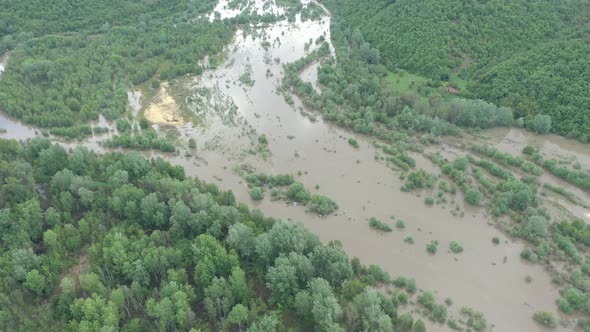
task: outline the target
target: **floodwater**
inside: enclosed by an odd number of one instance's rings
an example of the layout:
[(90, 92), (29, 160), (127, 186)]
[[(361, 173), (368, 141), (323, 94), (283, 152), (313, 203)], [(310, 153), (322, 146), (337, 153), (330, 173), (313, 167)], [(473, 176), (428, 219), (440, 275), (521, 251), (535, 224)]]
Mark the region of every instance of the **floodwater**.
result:
[[(450, 310), (455, 319), (459, 307), (468, 306), (483, 312), (494, 331), (536, 331), (541, 329), (531, 318), (535, 311), (542, 310), (557, 313), (558, 291), (541, 265), (526, 264), (519, 257), (524, 244), (506, 237), (492, 225), (483, 210), (463, 206), (461, 197), (446, 196), (449, 202), (444, 206), (427, 207), (423, 202), (425, 196), (435, 196), (433, 189), (417, 193), (402, 193), (400, 176), (374, 157), (376, 152), (369, 139), (323, 121), (322, 117), (302, 111), (301, 103), (295, 98), (295, 105), (289, 106), (277, 91), (283, 72), (282, 64), (294, 61), (305, 54), (305, 44), (323, 34), (329, 41), (329, 16), (319, 21), (287, 23), (279, 22), (249, 34), (238, 31), (233, 44), (229, 47), (227, 61), (216, 69), (207, 71), (189, 83), (194, 95), (188, 106), (204, 120), (202, 125), (184, 124), (177, 129), (185, 143), (190, 137), (196, 139), (197, 147), (178, 154), (146, 153), (149, 157), (159, 155), (186, 168), (186, 173), (217, 184), (224, 189), (231, 189), (239, 201), (246, 202), (273, 217), (301, 221), (324, 241), (340, 240), (350, 257), (359, 257), (364, 264), (378, 264), (393, 276), (403, 276), (415, 278), (420, 289), (437, 291), (439, 303), (449, 296), (454, 304)], [(268, 174), (289, 173), (313, 192), (324, 194), (337, 202), (341, 208), (333, 215), (322, 217), (306, 212), (305, 208), (271, 201), (267, 192), (263, 201), (251, 202), (246, 184), (234, 169), (245, 164)], [(491, 144), (504, 151), (516, 153), (531, 142), (541, 147), (547, 154), (575, 155), (585, 169), (590, 165), (590, 153), (587, 146), (556, 136), (534, 136), (519, 129), (488, 130), (482, 133)], [(0, 128), (7, 128), (8, 132), (0, 136), (21, 139), (34, 136), (34, 130), (0, 114)], [(407, 227), (384, 235), (368, 227), (368, 219), (373, 216), (394, 226), (391, 216), (405, 221)], [(257, 137), (263, 134), (268, 138), (268, 153), (256, 152)], [(465, 251), (457, 255), (447, 252), (451, 240), (459, 241)], [(417, 167), (437, 171), (425, 157), (417, 156)], [(428, 255), (425, 245), (434, 240), (439, 242), (438, 254)], [(223, 18), (233, 15), (223, 9), (228, 3), (222, 0), (216, 9)], [(253, 85), (242, 84), (239, 77), (249, 70)], [(81, 143), (104, 152), (96, 143), (98, 139), (94, 137)], [(352, 148), (346, 140), (353, 136), (360, 142), (360, 149)], [(463, 217), (455, 216), (450, 212), (457, 204), (465, 212)], [(447, 326), (431, 325), (428, 331), (448, 331)], [(415, 238), (415, 244), (408, 244), (403, 241), (408, 236)], [(139, 108), (139, 95), (129, 99)], [(492, 237), (500, 237), (500, 245), (492, 245)], [(305, 73), (306, 79), (316, 80), (317, 75)], [(270, 41), (271, 47), (264, 47), (263, 41)], [(524, 282), (528, 275), (533, 278), (531, 283)], [(308, 52), (318, 46), (313, 43)], [(582, 210), (571, 213), (583, 214)]]

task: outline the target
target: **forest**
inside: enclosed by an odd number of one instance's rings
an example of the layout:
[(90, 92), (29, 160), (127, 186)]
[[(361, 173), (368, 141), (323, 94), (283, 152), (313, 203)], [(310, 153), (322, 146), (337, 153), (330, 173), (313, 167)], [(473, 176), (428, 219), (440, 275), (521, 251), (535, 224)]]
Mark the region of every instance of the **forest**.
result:
[[(398, 278), (394, 280), (377, 266), (364, 267), (357, 259), (349, 259), (337, 241), (322, 245), (317, 237), (300, 224), (267, 218), (260, 212), (236, 201), (231, 191), (222, 191), (217, 186), (186, 176), (182, 167), (172, 165), (160, 158), (148, 160), (136, 152), (99, 155), (80, 146), (69, 152), (45, 139), (36, 139), (24, 144), (11, 140), (0, 140), (0, 235), (0, 329), (6, 331), (54, 330), (65, 331), (183, 331), (216, 330), (239, 331), (274, 331), (292, 328), (323, 331), (366, 330), (375, 331), (425, 331), (425, 324), (407, 313), (407, 301), (417, 292), (413, 279)], [(445, 306), (434, 302), (430, 293), (418, 297), (425, 308), (444, 321), (447, 315)], [(393, 288), (389, 293), (377, 292), (376, 286)], [(479, 313), (477, 324), (485, 327), (485, 320)]]
[(323, 0), (334, 16), (342, 19), (353, 28), (358, 28), (369, 43), (379, 51), (383, 64), (394, 72), (401, 68), (436, 81), (448, 82), (461, 86), (460, 95), (471, 98), (480, 98), (497, 105), (511, 107), (517, 117), (531, 118), (538, 114), (550, 114), (555, 124), (553, 132), (579, 139), (586, 142), (590, 139), (590, 129), (588, 125), (588, 92), (590, 88), (590, 52), (588, 48), (590, 38), (587, 14), (590, 10), (590, 3), (586, 0), (551, 1), (546, 0), (524, 1), (477, 1), (467, 2), (454, 0), (417, 2), (413, 1)]
[(193, 19), (203, 13), (211, 10), (216, 2), (179, 1), (159, 3), (102, 0), (98, 1), (78, 1), (74, 4), (67, 1), (9, 2), (10, 6), (0, 15), (0, 54), (12, 49), (10, 61), (0, 81), (0, 109), (31, 124), (43, 127), (68, 127), (98, 119), (101, 114), (108, 120), (118, 119), (127, 109), (127, 88), (146, 82), (154, 77), (165, 80), (186, 74), (199, 74), (202, 70), (198, 60), (211, 54), (210, 63), (215, 66), (215, 57), (234, 35), (234, 28), (219, 21), (211, 23), (204, 17)]

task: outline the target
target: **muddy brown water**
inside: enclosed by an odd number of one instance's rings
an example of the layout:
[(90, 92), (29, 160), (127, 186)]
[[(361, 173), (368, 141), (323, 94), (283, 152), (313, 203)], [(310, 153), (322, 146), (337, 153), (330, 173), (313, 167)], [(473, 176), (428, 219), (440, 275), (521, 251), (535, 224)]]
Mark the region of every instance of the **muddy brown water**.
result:
[[(424, 197), (435, 192), (405, 193), (400, 191), (401, 181), (398, 174), (374, 158), (376, 150), (368, 139), (323, 121), (321, 117), (302, 115), (298, 99), (292, 107), (276, 91), (283, 73), (282, 64), (296, 60), (305, 54), (303, 44), (324, 34), (329, 41), (329, 17), (319, 21), (290, 24), (281, 21), (262, 30), (268, 41), (279, 40), (267, 51), (261, 46), (262, 36), (244, 35), (240, 30), (230, 48), (227, 61), (216, 70), (209, 70), (192, 82), (193, 90), (206, 89), (213, 95), (205, 104), (193, 105), (195, 111), (204, 118), (204, 126), (187, 124), (177, 129), (185, 142), (190, 136), (197, 141), (197, 150), (177, 154), (145, 153), (148, 157), (161, 156), (173, 163), (184, 166), (187, 174), (217, 184), (224, 189), (231, 189), (239, 200), (262, 210), (265, 214), (279, 218), (301, 221), (324, 241), (340, 240), (350, 257), (359, 257), (364, 264), (377, 264), (394, 277), (401, 275), (415, 278), (420, 289), (436, 291), (439, 303), (449, 296), (454, 303), (450, 310), (456, 319), (459, 307), (468, 306), (483, 312), (494, 331), (537, 331), (541, 329), (531, 318), (538, 309), (558, 313), (555, 301), (559, 294), (542, 266), (524, 263), (519, 256), (524, 244), (506, 237), (491, 225), (483, 210), (464, 207), (459, 196), (445, 206), (428, 207), (423, 203)], [(340, 207), (336, 214), (323, 217), (307, 213), (303, 207), (270, 201), (268, 191), (263, 202), (250, 201), (247, 186), (234, 169), (244, 163), (269, 174), (291, 173), (314, 193), (318, 192), (334, 199)], [(590, 165), (590, 153), (587, 145), (556, 136), (537, 136), (518, 129), (496, 129), (482, 132), (486, 140), (501, 150), (517, 154), (526, 145), (532, 142), (540, 146), (544, 153), (572, 155), (586, 168)], [(35, 137), (35, 129), (1, 114), (0, 128), (8, 129), (0, 137), (22, 139)], [(406, 222), (406, 228), (385, 235), (368, 227), (368, 218), (374, 217), (394, 225), (391, 215)], [(265, 159), (259, 154), (244, 153), (255, 145), (251, 130), (268, 137), (272, 157)], [(69, 147), (81, 144), (99, 151), (106, 151), (97, 144), (106, 137), (100, 136), (81, 142), (61, 143)], [(238, 82), (247, 66), (251, 66), (253, 87), (244, 86)], [(417, 155), (417, 165), (434, 173), (438, 170), (426, 158)], [(448, 245), (454, 239), (464, 247), (464, 252), (457, 255), (448, 253)], [(430, 256), (424, 248), (432, 239), (439, 242), (438, 254)], [(138, 94), (130, 94), (129, 99), (136, 113), (141, 105)], [(465, 209), (464, 217), (453, 216), (450, 212), (455, 205)], [(358, 150), (347, 144), (348, 137), (355, 137), (361, 143)], [(233, 118), (227, 114), (221, 115), (231, 103), (237, 107)], [(430, 324), (429, 331), (448, 331), (448, 327)], [(413, 236), (416, 244), (410, 245), (403, 241), (406, 236)], [(583, 209), (570, 207), (576, 215), (587, 213)], [(494, 246), (491, 241), (493, 237), (500, 237), (501, 244)], [(318, 75), (305, 73), (305, 78), (314, 81)], [(232, 16), (219, 5), (222, 16)], [(534, 280), (530, 283), (524, 282), (527, 275)], [(102, 119), (102, 126), (113, 125)]]

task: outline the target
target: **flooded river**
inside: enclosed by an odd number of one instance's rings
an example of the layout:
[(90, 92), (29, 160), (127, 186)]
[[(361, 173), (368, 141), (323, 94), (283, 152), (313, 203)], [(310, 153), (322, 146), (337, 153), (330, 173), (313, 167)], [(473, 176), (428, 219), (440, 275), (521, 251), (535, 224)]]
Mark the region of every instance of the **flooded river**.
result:
[[(227, 60), (215, 70), (208, 70), (190, 83), (196, 97), (189, 104), (203, 119), (203, 125), (184, 124), (177, 129), (183, 141), (194, 138), (198, 148), (174, 155), (151, 153), (147, 156), (161, 155), (173, 163), (185, 166), (187, 174), (219, 185), (222, 189), (232, 189), (239, 201), (248, 202), (270, 216), (301, 221), (324, 241), (340, 240), (350, 257), (359, 257), (364, 264), (378, 264), (393, 276), (403, 276), (415, 278), (420, 289), (436, 291), (440, 303), (449, 296), (455, 303), (450, 311), (455, 313), (463, 305), (483, 312), (494, 331), (536, 331), (540, 329), (531, 316), (538, 310), (557, 312), (558, 291), (541, 265), (526, 264), (519, 256), (524, 244), (506, 237), (492, 225), (482, 209), (464, 207), (460, 197), (444, 206), (427, 207), (424, 203), (424, 196), (435, 196), (433, 190), (418, 194), (400, 192), (401, 181), (398, 174), (374, 158), (376, 150), (368, 139), (323, 121), (320, 116), (309, 116), (302, 112), (298, 100), (292, 107), (276, 92), (283, 74), (283, 63), (295, 61), (306, 53), (305, 44), (322, 36), (329, 40), (329, 17), (325, 16), (322, 20), (290, 23), (283, 21), (251, 33), (238, 32), (233, 44), (228, 48)], [(291, 173), (308, 188), (331, 198), (341, 207), (334, 216), (321, 217), (306, 212), (304, 208), (270, 200), (268, 196), (261, 202), (251, 202), (246, 184), (235, 169), (243, 164), (269, 174)], [(488, 142), (503, 151), (519, 154), (525, 145), (533, 143), (549, 155), (575, 156), (585, 169), (590, 168), (590, 152), (588, 146), (557, 136), (536, 136), (518, 129), (499, 129), (482, 132)], [(0, 137), (22, 139), (35, 137), (36, 130), (1, 114), (0, 127), (7, 130)], [(384, 235), (369, 228), (367, 220), (372, 216), (394, 225), (391, 216), (405, 221), (407, 227)], [(254, 133), (267, 136), (270, 154), (244, 153), (256, 143)], [(458, 255), (448, 253), (448, 245), (454, 239), (464, 247), (464, 252)], [(432, 240), (439, 241), (439, 253), (429, 256), (424, 247)], [(97, 143), (101, 137), (93, 138), (85, 142), (66, 145), (84, 144), (98, 151), (105, 151)], [(427, 158), (417, 158), (417, 168), (436, 170)], [(305, 80), (317, 80), (317, 65), (304, 72)], [(250, 85), (240, 83), (240, 78), (248, 70), (254, 83)], [(449, 212), (457, 205), (466, 210), (463, 217), (455, 216)], [(355, 136), (361, 147), (354, 149), (346, 140)], [(135, 109), (141, 106), (136, 93), (129, 97)], [(448, 326), (429, 326), (430, 331), (448, 331)], [(232, 15), (220, 5), (216, 8), (225, 18)], [(415, 238), (415, 244), (406, 244), (403, 239), (409, 236)], [(583, 216), (587, 211), (578, 207), (572, 213)], [(590, 198), (580, 190), (576, 194), (590, 202)], [(492, 245), (492, 237), (500, 237), (500, 245)], [(533, 282), (524, 282), (529, 275)], [(262, 45), (267, 40), (271, 46)]]

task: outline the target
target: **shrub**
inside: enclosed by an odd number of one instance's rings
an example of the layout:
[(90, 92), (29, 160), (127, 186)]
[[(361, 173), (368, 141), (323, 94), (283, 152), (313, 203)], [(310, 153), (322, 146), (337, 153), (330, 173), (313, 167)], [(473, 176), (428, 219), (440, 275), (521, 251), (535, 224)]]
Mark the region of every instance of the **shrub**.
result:
[(528, 145), (524, 147), (522, 153), (528, 155), (532, 155), (536, 153), (539, 153), (539, 149), (533, 146), (529, 145)]
[(465, 201), (471, 205), (475, 206), (479, 205), (483, 197), (483, 194), (477, 188), (471, 187), (466, 191), (465, 196)]
[(461, 308), (461, 314), (468, 317), (467, 324), (467, 326), (475, 331), (482, 331), (486, 329), (487, 323), (485, 318), (482, 313), (466, 307)]
[(525, 236), (531, 240), (538, 238), (542, 238), (546, 236), (548, 228), (548, 223), (545, 217), (539, 215), (535, 215), (529, 217), (525, 226), (523, 230)]
[(469, 165), (469, 161), (467, 158), (463, 157), (464, 158), (457, 158), (453, 163), (453, 167), (461, 171), (465, 171), (466, 170), (468, 165)]
[(298, 202), (305, 205), (309, 202), (310, 198), (310, 194), (305, 188), (302, 183), (298, 182), (294, 182), (289, 188), (287, 192), (287, 198), (292, 201)]
[(425, 204), (431, 206), (434, 204), (434, 199), (431, 197), (429, 196), (425, 198), (424, 201)]
[(409, 294), (412, 294), (416, 292), (417, 288), (417, 287), (415, 279), (411, 278), (412, 279), (408, 279), (406, 283), (406, 289)]
[(261, 188), (259, 187), (255, 187), (250, 190), (250, 196), (253, 200), (258, 201), (263, 199), (263, 192)]
[(400, 229), (404, 229), (405, 227), (405, 223), (402, 219), (396, 221), (396, 228)]
[(326, 215), (330, 214), (338, 209), (338, 204), (331, 199), (325, 196), (321, 195), (313, 195), (311, 198), (311, 206), (310, 210), (314, 212), (322, 215)]
[(415, 242), (413, 237), (411, 236), (409, 236), (405, 238), (404, 241), (405, 242), (409, 244), (414, 244), (414, 242)]
[(194, 138), (190, 138), (188, 142), (188, 144), (189, 148), (194, 149), (196, 148), (196, 142)]
[(383, 222), (373, 217), (371, 217), (369, 221), (369, 225), (373, 228), (381, 231), (390, 232), (392, 231), (392, 228), (390, 226)]
[(268, 140), (265, 134), (263, 134), (259, 136), (258, 139), (259, 144), (263, 145), (267, 145), (268, 144)]
[(348, 141), (349, 144), (355, 148), (359, 148), (359, 144), (357, 140), (353, 138), (349, 138)]
[(419, 189), (427, 187), (429, 188), (433, 188), (436, 180), (434, 176), (427, 173), (425, 170), (421, 169), (408, 175), (405, 183), (402, 187), (402, 191), (411, 191), (415, 189)]
[(554, 328), (557, 327), (557, 322), (553, 314), (549, 312), (542, 311), (538, 311), (533, 315), (533, 319), (537, 322), (542, 325), (550, 328)]
[(497, 237), (493, 237), (492, 239), (492, 243), (496, 245), (498, 245), (500, 243), (500, 239)]
[(454, 253), (459, 253), (463, 252), (463, 248), (459, 243), (455, 241), (451, 241), (449, 245), (449, 249)]
[(154, 79), (151, 82), (151, 84), (152, 88), (156, 89), (160, 87), (160, 82), (158, 80)]
[(538, 258), (538, 256), (529, 248), (525, 248), (521, 253), (520, 255), (522, 259), (532, 262), (537, 262)]
[(437, 251), (438, 241), (431, 241), (426, 247), (426, 251), (431, 254), (436, 254)]

